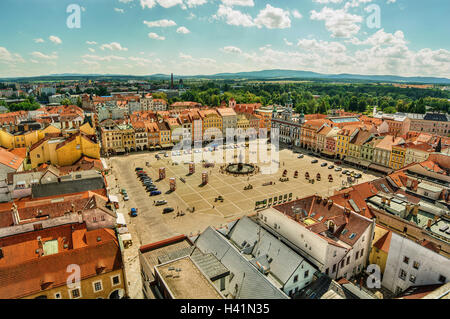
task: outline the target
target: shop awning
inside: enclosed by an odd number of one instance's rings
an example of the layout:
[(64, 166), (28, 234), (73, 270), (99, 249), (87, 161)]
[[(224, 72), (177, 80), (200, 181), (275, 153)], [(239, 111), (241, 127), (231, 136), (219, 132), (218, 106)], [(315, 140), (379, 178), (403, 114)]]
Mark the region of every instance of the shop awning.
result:
[(132, 240), (131, 234), (127, 233), (125, 234), (120, 234), (120, 237), (122, 241)]
[(367, 161), (352, 157), (346, 157), (344, 160), (344, 162), (346, 162), (367, 167), (372, 164), (370, 163), (372, 162)]
[(116, 223), (119, 225), (126, 225), (126, 221), (124, 215), (122, 213), (118, 213), (117, 211), (117, 216)]
[(371, 164), (367, 167), (370, 169), (384, 173), (389, 174), (390, 174), (394, 171), (390, 168), (389, 168), (379, 165), (375, 164)]
[(110, 201), (114, 203), (118, 203), (119, 201), (117, 196), (113, 195), (109, 195), (108, 197)]

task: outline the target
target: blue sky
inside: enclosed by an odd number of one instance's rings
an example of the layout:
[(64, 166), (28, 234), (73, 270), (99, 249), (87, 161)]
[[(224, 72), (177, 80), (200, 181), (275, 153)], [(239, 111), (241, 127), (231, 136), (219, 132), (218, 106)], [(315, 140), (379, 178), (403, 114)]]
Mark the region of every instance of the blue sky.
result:
[[(3, 0), (0, 3), (0, 77), (41, 75), (56, 73), (93, 73), (146, 75), (157, 73), (174, 73), (184, 75), (247, 71), (278, 68), (332, 73), (386, 74), (410, 76), (450, 76), (450, 41), (448, 15), (450, 4), (447, 0), (182, 0)], [(77, 4), (81, 9), (80, 16), (81, 28), (68, 28), (66, 21), (70, 14), (65, 11), (70, 4)], [(369, 25), (374, 12), (380, 12), (379, 24)]]

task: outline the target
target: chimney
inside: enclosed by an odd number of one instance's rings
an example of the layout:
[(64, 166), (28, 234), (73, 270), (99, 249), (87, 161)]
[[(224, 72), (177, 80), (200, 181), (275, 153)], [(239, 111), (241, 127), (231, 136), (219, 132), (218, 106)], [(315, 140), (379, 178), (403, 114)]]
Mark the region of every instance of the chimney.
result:
[(387, 205), (390, 206), (391, 202), (391, 201), (390, 197), (387, 202)]
[(432, 219), (428, 219), (427, 226), (428, 229), (431, 228), (432, 223)]
[(12, 205), (11, 211), (14, 224), (15, 225), (19, 225), (20, 223), (20, 217), (18, 211), (17, 206), (14, 202)]

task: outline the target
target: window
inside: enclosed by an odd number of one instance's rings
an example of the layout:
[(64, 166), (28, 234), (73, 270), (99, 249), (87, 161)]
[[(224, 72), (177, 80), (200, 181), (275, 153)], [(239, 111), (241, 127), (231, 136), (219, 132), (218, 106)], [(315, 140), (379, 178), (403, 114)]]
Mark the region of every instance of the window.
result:
[(356, 251), (355, 259), (358, 259), (359, 255), (359, 250), (357, 253)]
[(438, 282), (445, 283), (446, 281), (446, 277), (442, 275), (440, 275), (438, 280), (440, 281)]
[(81, 293), (80, 288), (76, 288), (72, 290), (71, 289), (70, 294), (72, 299), (77, 299), (81, 297)]
[(112, 285), (114, 286), (120, 284), (120, 280), (119, 276), (115, 276), (113, 277), (112, 278)]
[(102, 285), (102, 281), (98, 281), (93, 283), (94, 292), (98, 292), (103, 290)]
[(329, 268), (327, 268), (325, 272), (326, 275), (330, 274), (329, 273)]
[(407, 275), (407, 272), (402, 269), (400, 269), (399, 278), (403, 280), (405, 280)]
[(307, 270), (306, 272), (305, 270), (304, 277), (304, 278), (308, 278), (309, 274), (309, 270)]
[(56, 292), (58, 293), (55, 293), (54, 297), (55, 295), (55, 299), (61, 299), (62, 297), (60, 292)]
[(362, 249), (360, 255), (362, 257), (363, 257), (364, 249)]
[(416, 279), (416, 276), (412, 275), (411, 274), (409, 280), (411, 283), (415, 283)]
[(349, 265), (350, 261), (350, 255), (349, 257), (348, 255), (346, 264)]
[(417, 270), (418, 270), (420, 266), (419, 262), (415, 261), (413, 263), (413, 268)]
[(409, 264), (409, 257), (405, 256), (404, 257), (403, 261), (405, 264)]
[(333, 265), (332, 273), (335, 273), (336, 269), (336, 264)]

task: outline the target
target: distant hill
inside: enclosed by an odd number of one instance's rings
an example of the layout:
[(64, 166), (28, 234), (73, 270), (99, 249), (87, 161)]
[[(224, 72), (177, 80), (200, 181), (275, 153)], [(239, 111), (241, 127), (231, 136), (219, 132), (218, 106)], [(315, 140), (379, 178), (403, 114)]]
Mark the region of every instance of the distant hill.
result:
[[(308, 71), (274, 69), (272, 70), (266, 70), (249, 72), (227, 73), (221, 73), (210, 75), (174, 75), (175, 78), (192, 79), (218, 79), (230, 80), (234, 79), (239, 80), (317, 80), (335, 81), (372, 82), (407, 83), (430, 84), (441, 84), (450, 85), (450, 78), (426, 77), (407, 77), (388, 75), (372, 75), (350, 74), (324, 74)], [(5, 78), (0, 80), (32, 80), (68, 78), (68, 79), (91, 78), (108, 78), (137, 79), (166, 80), (170, 79), (170, 74), (156, 74), (145, 76), (124, 75), (112, 74), (82, 74), (66, 73), (64, 74), (55, 74), (26, 78)]]

